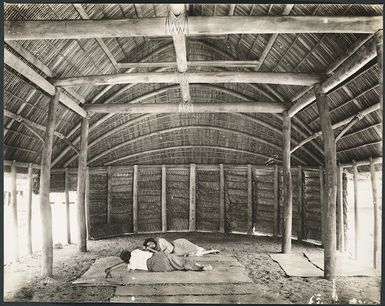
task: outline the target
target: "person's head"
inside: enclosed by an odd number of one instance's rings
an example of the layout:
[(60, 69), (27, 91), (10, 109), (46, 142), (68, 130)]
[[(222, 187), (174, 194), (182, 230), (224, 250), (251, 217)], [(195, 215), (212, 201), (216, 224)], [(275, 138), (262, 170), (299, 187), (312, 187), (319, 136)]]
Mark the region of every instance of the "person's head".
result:
[(125, 249), (121, 251), (120, 255), (120, 259), (126, 263), (128, 264), (130, 260), (131, 256), (131, 252), (129, 250)]
[(154, 249), (157, 247), (157, 243), (155, 239), (151, 237), (147, 238), (146, 238), (143, 244), (144, 247), (148, 247)]

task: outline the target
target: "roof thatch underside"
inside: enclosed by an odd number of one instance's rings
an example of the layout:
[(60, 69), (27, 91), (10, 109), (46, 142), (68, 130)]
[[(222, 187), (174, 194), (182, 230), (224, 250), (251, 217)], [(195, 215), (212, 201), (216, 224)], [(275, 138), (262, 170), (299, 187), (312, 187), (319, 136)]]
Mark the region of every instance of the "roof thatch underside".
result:
[[(271, 157), (282, 158), (282, 116), (278, 114), (242, 114), (238, 113), (174, 114), (165, 113), (136, 115), (120, 114), (111, 115), (101, 124), (94, 128), (95, 123), (106, 115), (96, 113), (90, 117), (90, 128), (88, 158), (90, 166), (113, 165), (194, 163), (264, 164)], [(321, 73), (353, 44), (367, 38), (367, 34), (279, 34), (258, 71)], [(103, 74), (124, 73), (124, 69), (116, 70), (108, 56), (96, 39), (33, 40), (16, 42), (47, 66), (55, 78)], [(264, 51), (271, 34), (248, 35), (232, 35), (213, 37), (190, 37), (187, 42), (188, 61), (220, 60), (258, 60)], [(282, 101), (290, 105), (293, 98), (307, 87), (294, 86), (234, 83), (236, 84), (190, 84), (191, 101), (222, 103), (244, 101)], [(379, 102), (377, 61), (373, 60), (365, 68), (328, 94), (332, 123), (337, 122)], [(181, 97), (179, 84), (130, 84), (113, 86), (103, 94), (99, 95), (107, 86), (84, 86), (71, 88), (88, 103), (179, 103)], [(14, 70), (5, 65), (4, 72), (4, 108), (39, 124), (46, 125), (49, 96)], [(364, 117), (349, 130), (346, 135), (337, 142), (338, 159), (341, 163), (381, 156), (380, 112), (376, 111)], [(171, 38), (137, 37), (103, 38), (105, 44), (117, 62), (138, 62), (144, 59), (149, 62), (175, 61), (175, 52)], [(22, 124), (5, 116), (4, 159), (26, 162), (41, 163), (42, 141)], [(79, 12), (72, 4), (5, 4), (5, 20), (36, 20), (81, 19)], [(81, 4), (90, 19), (107, 19), (153, 17), (166, 16), (168, 6), (161, 4)], [(335, 15), (378, 16), (383, 14), (382, 5), (345, 4), (295, 4), (289, 15)], [(313, 133), (321, 130), (316, 104), (312, 103), (292, 118), (292, 147)], [(58, 114), (56, 131), (67, 136), (78, 149), (81, 117), (60, 104)], [(292, 157), (292, 165), (318, 165), (323, 162), (322, 141), (320, 137), (295, 152)], [(54, 167), (76, 167), (78, 155), (62, 140), (55, 136), (53, 155)], [(286, 4), (236, 4), (233, 15), (281, 15)], [(230, 4), (189, 4), (189, 15), (208, 16), (228, 15)], [(222, 68), (192, 67), (189, 71), (254, 71), (249, 68)], [(132, 71), (143, 72), (152, 71), (147, 68), (140, 68)], [(47, 78), (44, 72), (31, 65), (40, 74)], [(4, 45), (8, 50), (18, 56), (11, 47)], [(334, 131), (337, 136), (342, 127)], [(171, 68), (163, 71), (177, 71)]]

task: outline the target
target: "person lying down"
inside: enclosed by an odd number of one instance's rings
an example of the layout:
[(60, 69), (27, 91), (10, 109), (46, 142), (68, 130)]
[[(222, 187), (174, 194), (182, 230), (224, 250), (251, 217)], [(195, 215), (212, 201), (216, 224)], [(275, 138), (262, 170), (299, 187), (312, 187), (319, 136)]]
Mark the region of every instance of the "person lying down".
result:
[(188, 261), (186, 258), (178, 256), (164, 252), (157, 252), (155, 253), (144, 250), (136, 249), (130, 252), (129, 250), (125, 249), (121, 252), (120, 257), (123, 262), (117, 264), (105, 270), (106, 278), (111, 277), (111, 271), (116, 269), (122, 265), (126, 264), (129, 271), (134, 270), (140, 270), (154, 272), (161, 272), (184, 271), (208, 271), (212, 270), (212, 266), (208, 264), (201, 264)]
[(144, 249), (153, 252), (163, 252), (180, 256), (201, 256), (215, 253), (219, 253), (219, 250), (206, 250), (202, 247), (198, 246), (186, 239), (180, 238), (175, 240), (170, 243), (170, 242), (163, 238), (154, 238), (150, 237), (150, 238), (145, 239), (144, 244), (143, 242)]

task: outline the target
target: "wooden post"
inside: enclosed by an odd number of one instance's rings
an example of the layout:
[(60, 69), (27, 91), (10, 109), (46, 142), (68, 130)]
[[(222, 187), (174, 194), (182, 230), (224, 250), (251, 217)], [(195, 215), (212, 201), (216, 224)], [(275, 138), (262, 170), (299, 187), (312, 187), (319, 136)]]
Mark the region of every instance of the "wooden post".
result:
[(138, 205), (137, 201), (138, 185), (138, 165), (134, 165), (133, 180), (133, 230), (134, 234), (137, 234), (138, 232), (138, 218), (137, 220), (138, 214)]
[(33, 182), (33, 175), (32, 164), (30, 163), (28, 167), (28, 185), (27, 206), (27, 241), (28, 255), (31, 256), (32, 254), (32, 202)]
[(162, 165), (162, 177), (161, 204), (161, 208), (162, 228), (162, 233), (167, 232), (167, 207), (166, 198), (167, 200), (166, 193), (166, 166), (164, 165)]
[(298, 182), (297, 180), (298, 188), (298, 216), (297, 233), (298, 241), (302, 242), (303, 238), (303, 186), (302, 167), (298, 165), (298, 178), (297, 176)]
[(355, 259), (358, 259), (358, 255), (359, 237), (360, 232), (359, 229), (359, 220), (358, 199), (358, 171), (357, 164), (354, 160), (353, 163), (353, 174), (354, 194), (354, 214), (355, 234)]
[(337, 204), (338, 221), (337, 244), (337, 248), (341, 253), (343, 250), (343, 231), (344, 233), (343, 226), (343, 192), (342, 187), (343, 189), (342, 178), (343, 172), (342, 168), (338, 165), (337, 188)]
[(12, 240), (14, 241), (13, 246), (14, 253), (13, 256), (14, 261), (17, 262), (20, 260), (19, 251), (19, 244), (18, 223), (17, 202), (17, 171), (14, 161), (11, 167), (11, 197), (12, 219), (12, 225), (13, 235)]
[(190, 192), (189, 213), (189, 231), (195, 231), (196, 229), (196, 165), (191, 163), (190, 168)]
[(86, 223), (86, 227), (87, 239), (89, 239), (90, 218), (89, 201), (89, 195), (90, 173), (88, 165), (86, 168), (85, 187), (85, 205)]
[(40, 187), (39, 193), (40, 195), (40, 211), (42, 226), (42, 276), (46, 276), (50, 277), (53, 276), (53, 250), (52, 227), (52, 219), (50, 202), (49, 198), (50, 186), (50, 173), (53, 144), (54, 131), (56, 123), (56, 112), (60, 97), (61, 91), (59, 88), (55, 90), (55, 94), (49, 105), (48, 111), (47, 126), (45, 133), (45, 140), (42, 153), (41, 164)]
[(248, 211), (247, 215), (248, 227), (248, 233), (250, 236), (253, 232), (253, 228), (252, 213), (253, 213), (252, 208), (252, 168), (250, 164), (248, 165), (247, 166), (247, 171), (248, 199)]
[(110, 224), (111, 222), (111, 214), (112, 206), (111, 208), (112, 202), (111, 193), (111, 166), (108, 166), (107, 169), (107, 224)]
[(292, 182), (290, 166), (290, 149), (291, 127), (291, 121), (289, 116), (286, 110), (283, 114), (283, 191), (283, 203), (284, 217), (283, 224), (282, 247), (282, 253), (290, 253), (291, 251), (292, 220)]
[(275, 165), (274, 168), (274, 203), (273, 222), (273, 235), (274, 237), (278, 237), (279, 227), (279, 178), (278, 165)]
[(87, 252), (87, 235), (86, 220), (85, 197), (86, 174), (87, 160), (88, 134), (89, 130), (89, 120), (87, 117), (82, 119), (81, 128), (81, 139), (79, 156), (78, 167), (77, 195), (77, 210), (78, 232), (78, 248), (80, 252)]
[(326, 197), (324, 203), (325, 207), (324, 238), (324, 277), (329, 280), (335, 279), (336, 275), (336, 268), (335, 264), (336, 258), (336, 201), (337, 169), (336, 146), (334, 135), (330, 119), (329, 108), (328, 104), (326, 100), (326, 95), (322, 92), (319, 83), (314, 87), (320, 118), (323, 141), (325, 158), (325, 193)]
[(69, 194), (69, 177), (68, 168), (65, 168), (65, 197), (66, 215), (66, 225), (67, 239), (67, 243), (70, 244), (71, 244), (71, 230), (70, 223), (71, 225), (70, 217), (70, 213)]
[(219, 183), (219, 230), (222, 233), (226, 232), (225, 231), (225, 199), (224, 180), (224, 168), (223, 164), (220, 164)]
[(379, 212), (378, 203), (377, 182), (376, 173), (375, 169), (375, 165), (372, 159), (370, 161), (371, 182), (372, 186), (373, 205), (374, 211), (374, 239), (373, 258), (374, 268), (377, 269), (379, 264), (381, 264), (379, 261), (379, 248), (381, 244), (380, 237), (380, 232), (381, 228), (380, 225)]
[(323, 168), (321, 165), (319, 168), (320, 192), (320, 202), (321, 220), (321, 241), (323, 246), (324, 244), (324, 239), (325, 227), (324, 223), (325, 219), (325, 213), (324, 194), (324, 177)]

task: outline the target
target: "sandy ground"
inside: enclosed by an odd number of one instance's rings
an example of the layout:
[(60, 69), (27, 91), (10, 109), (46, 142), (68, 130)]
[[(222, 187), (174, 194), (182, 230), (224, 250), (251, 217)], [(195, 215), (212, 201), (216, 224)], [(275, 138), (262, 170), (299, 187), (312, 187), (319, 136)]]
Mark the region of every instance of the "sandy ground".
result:
[[(4, 301), (37, 302), (108, 302), (114, 293), (114, 287), (86, 287), (72, 286), (71, 283), (85, 272), (96, 259), (108, 256), (117, 256), (122, 248), (134, 248), (140, 246), (146, 235), (135, 235), (88, 242), (88, 253), (78, 253), (76, 245), (64, 245), (62, 249), (54, 249), (54, 278), (40, 278), (40, 268), (41, 254), (36, 254), (31, 258), (22, 258), (21, 263), (11, 264), (4, 267)], [(261, 290), (276, 297), (277, 301), (282, 300), (292, 303), (307, 304), (313, 295), (320, 294), (322, 303), (332, 304), (332, 282), (319, 278), (287, 277), (278, 264), (269, 257), (268, 253), (281, 252), (280, 239), (232, 234), (228, 235), (205, 233), (168, 233), (161, 236), (171, 240), (182, 237), (186, 238), (203, 247), (219, 249), (224, 254), (234, 255), (247, 269), (249, 277), (259, 286)], [(337, 279), (336, 286), (338, 301), (333, 303), (349, 304), (349, 300), (354, 298), (368, 304), (380, 304), (380, 278), (368, 277), (342, 277)], [(309, 244), (297, 244), (293, 242), (293, 251), (322, 250), (317, 247)]]

